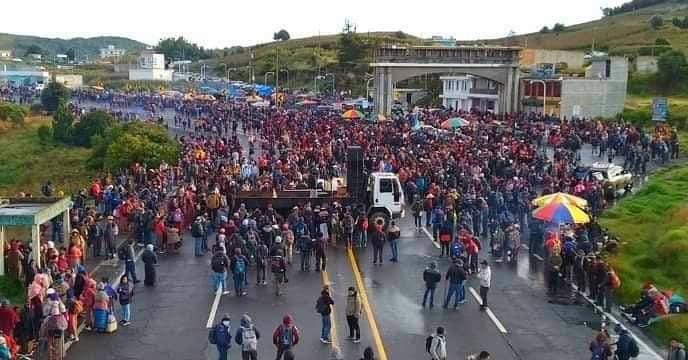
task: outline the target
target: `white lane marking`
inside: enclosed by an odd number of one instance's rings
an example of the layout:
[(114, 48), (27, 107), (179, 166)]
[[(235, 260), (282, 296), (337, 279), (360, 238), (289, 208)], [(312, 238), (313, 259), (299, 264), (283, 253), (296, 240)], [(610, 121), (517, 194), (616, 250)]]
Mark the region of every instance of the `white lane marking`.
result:
[[(501, 333), (506, 334), (507, 330), (504, 326), (494, 314), (488, 306), (485, 310), (488, 316), (496, 326)], [(478, 303), (479, 304), (481, 304), (482, 300), (477, 292), (473, 287), (469, 287), (469, 289), (471, 293)]]
[(430, 232), (424, 227), (422, 227), (422, 231), (426, 234), (431, 241), (433, 245), (437, 248), (440, 248), (440, 244), (436, 242), (434, 238)]
[[(644, 350), (656, 360), (660, 360), (665, 359), (661, 356), (645, 342), (637, 336), (627, 327), (621, 322), (616, 319), (613, 315), (605, 311), (584, 293), (580, 292), (583, 298), (594, 307), (598, 311), (603, 314), (609, 319), (613, 321), (615, 325), (618, 324), (622, 327), (622, 329), (628, 330), (629, 333), (641, 347)], [(576, 284), (571, 284), (572, 288), (577, 291), (580, 290)]]
[(215, 294), (215, 297), (212, 304), (209, 315), (206, 325), (206, 328), (209, 329), (213, 327), (213, 325), (216, 314), (222, 294), (223, 290), (222, 288), (218, 288), (218, 289)]
[(539, 254), (535, 253), (533, 253), (533, 256), (537, 259), (541, 261), (545, 261), (544, 260)]

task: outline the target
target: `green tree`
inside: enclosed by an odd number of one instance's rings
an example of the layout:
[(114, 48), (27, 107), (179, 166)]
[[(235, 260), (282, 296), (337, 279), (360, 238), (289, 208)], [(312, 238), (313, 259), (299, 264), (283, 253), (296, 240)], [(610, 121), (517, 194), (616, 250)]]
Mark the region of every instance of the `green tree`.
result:
[(284, 28), (273, 34), (273, 40), (285, 41), (290, 39), (290, 35)]
[(70, 96), (70, 91), (63, 85), (59, 83), (55, 82), (50, 82), (46, 88), (42, 91), (41, 96), (41, 102), (44, 109), (50, 113), (55, 112), (61, 105), (65, 105), (68, 103)]
[(107, 128), (111, 127), (114, 123), (112, 116), (105, 112), (101, 111), (93, 111), (81, 117), (79, 121), (74, 124), (71, 136), (71, 143), (75, 145), (88, 147), (92, 147), (92, 137), (98, 135), (102, 136), (105, 132)]
[(74, 117), (71, 112), (67, 109), (65, 105), (61, 105), (57, 110), (53, 116), (52, 125), (53, 133), (53, 137), (55, 141), (67, 144), (67, 143), (71, 143), (71, 136), (73, 129)]
[(42, 48), (37, 45), (33, 44), (35, 45), (31, 45), (26, 49), (25, 56), (28, 56), (32, 54), (43, 54), (44, 52)]
[(552, 29), (553, 32), (558, 33), (563, 32), (565, 29), (565, 25), (561, 23), (555, 23)]
[(108, 147), (105, 155), (104, 164), (104, 168), (108, 170), (114, 170), (127, 167), (136, 162), (155, 167), (159, 166), (163, 160), (168, 163), (173, 163), (177, 161), (179, 152), (178, 146), (167, 134), (164, 128), (147, 125), (139, 128), (131, 128), (125, 129), (124, 134), (113, 141)]
[(685, 56), (682, 52), (674, 50), (663, 54), (659, 57), (657, 65), (658, 65), (657, 79), (658, 85), (666, 91), (669, 91), (675, 89), (682, 84), (684, 80), (688, 79), (688, 67)]
[(664, 22), (662, 17), (657, 15), (654, 15), (649, 21), (650, 25), (653, 30), (657, 30), (661, 28), (663, 26)]
[(37, 130), (37, 134), (41, 145), (47, 145), (51, 143), (53, 139), (54, 135), (53, 132), (53, 128), (45, 124), (40, 126)]
[(190, 60), (195, 61), (201, 59), (205, 59), (209, 57), (209, 53), (202, 47), (199, 47), (197, 44), (188, 42), (185, 38), (181, 36), (177, 38), (168, 38), (160, 40), (155, 49), (158, 52), (163, 53), (168, 60)]
[(73, 61), (75, 60), (76, 52), (74, 48), (71, 48), (67, 50), (65, 54), (67, 55), (68, 59), (68, 60)]
[(550, 32), (550, 30), (548, 26), (543, 26), (543, 28), (538, 32), (545, 34)]
[(666, 39), (662, 38), (657, 38), (655, 41), (655, 45), (662, 46), (669, 46), (670, 44)]

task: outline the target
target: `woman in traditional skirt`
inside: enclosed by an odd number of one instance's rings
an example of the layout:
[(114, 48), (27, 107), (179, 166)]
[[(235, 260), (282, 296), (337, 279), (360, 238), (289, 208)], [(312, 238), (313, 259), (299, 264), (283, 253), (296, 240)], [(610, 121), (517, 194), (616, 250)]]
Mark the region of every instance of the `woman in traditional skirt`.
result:
[(97, 287), (97, 291), (95, 296), (94, 313), (94, 326), (95, 330), (101, 332), (105, 332), (107, 327), (108, 321), (108, 317), (110, 313), (110, 298), (105, 289), (105, 283), (99, 283)]

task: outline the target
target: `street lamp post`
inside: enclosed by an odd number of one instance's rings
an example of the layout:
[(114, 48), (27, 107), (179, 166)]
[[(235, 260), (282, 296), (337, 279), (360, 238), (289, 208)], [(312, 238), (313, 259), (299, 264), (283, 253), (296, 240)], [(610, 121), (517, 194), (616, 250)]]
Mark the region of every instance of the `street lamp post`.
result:
[(289, 70), (287, 69), (281, 69), (278, 71), (282, 72), (286, 72), (287, 74), (287, 87), (290, 88), (290, 77)]
[(267, 77), (270, 75), (275, 75), (275, 72), (269, 71), (271, 72), (266, 72), (264, 75), (264, 84), (267, 85)]
[(543, 80), (530, 80), (530, 82), (531, 86), (533, 82), (537, 82), (542, 84), (543, 86), (543, 116), (546, 116), (546, 102), (547, 98), (546, 93), (546, 82)]

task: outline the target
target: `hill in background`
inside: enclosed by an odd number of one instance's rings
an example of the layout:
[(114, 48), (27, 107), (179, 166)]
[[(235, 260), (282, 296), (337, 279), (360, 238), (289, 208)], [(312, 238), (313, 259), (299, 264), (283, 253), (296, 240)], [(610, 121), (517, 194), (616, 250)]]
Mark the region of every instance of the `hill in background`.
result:
[[(688, 54), (688, 29), (681, 29), (672, 25), (672, 19), (676, 17), (682, 19), (688, 15), (688, 1), (669, 0), (663, 3), (629, 12), (611, 16), (604, 17), (599, 20), (568, 26), (562, 32), (533, 33), (498, 39), (483, 41), (488, 43), (516, 45), (534, 48), (568, 50), (590, 50), (594, 40), (596, 50), (605, 51), (619, 55), (652, 55), (657, 39), (666, 39), (671, 47)], [(649, 21), (654, 16), (661, 16), (664, 22), (663, 26), (656, 30), (651, 27)], [(553, 24), (541, 24), (551, 28)]]
[(137, 51), (145, 48), (146, 44), (130, 39), (122, 37), (115, 37), (103, 36), (88, 38), (74, 38), (70, 39), (48, 38), (0, 33), (0, 49), (10, 49), (18, 57), (24, 56), (28, 47), (37, 46), (47, 55), (65, 54), (69, 49), (74, 49), (78, 57), (88, 56), (92, 57), (99, 54), (99, 49), (111, 45), (124, 49), (128, 52)]

